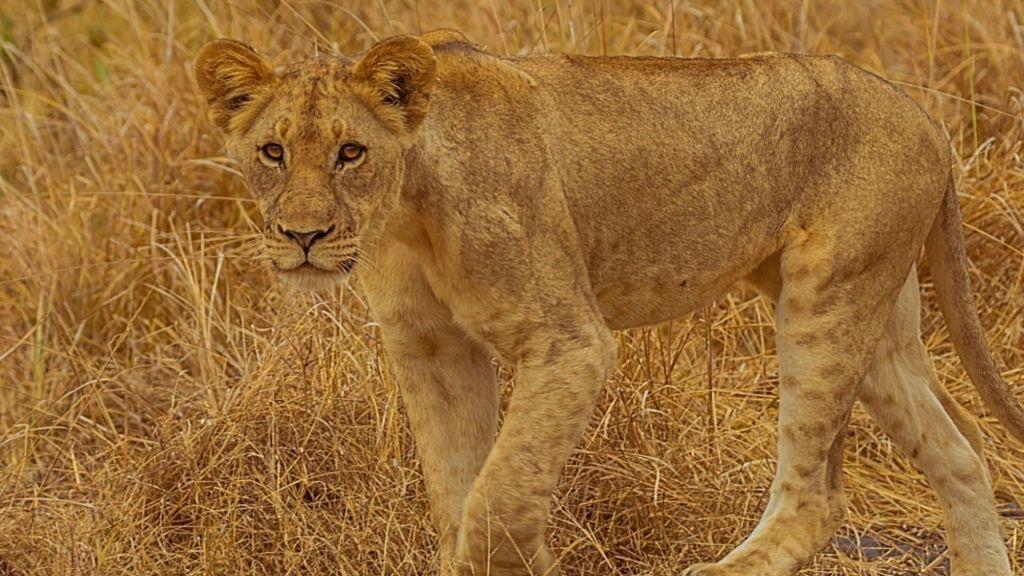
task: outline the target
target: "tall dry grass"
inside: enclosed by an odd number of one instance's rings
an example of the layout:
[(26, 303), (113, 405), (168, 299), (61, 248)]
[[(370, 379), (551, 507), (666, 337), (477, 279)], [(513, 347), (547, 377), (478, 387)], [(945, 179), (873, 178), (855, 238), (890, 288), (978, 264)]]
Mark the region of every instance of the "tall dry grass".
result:
[[(454, 26), (503, 55), (551, 52), (720, 56), (767, 50), (836, 53), (898, 82), (944, 125), (954, 146), (975, 282), (990, 345), (1019, 397), (1024, 397), (1024, 176), (1020, 139), (1024, 131), (1024, 6), (1014, 0), (716, 1), (660, 0), (230, 0), (8, 0), (0, 9), (0, 575), (300, 574), (305, 575), (430, 574), (435, 553), (416, 456), (378, 334), (357, 293), (345, 291), (317, 296), (285, 294), (256, 260), (258, 217), (233, 164), (223, 157), (190, 80), (189, 62), (201, 43), (218, 36), (240, 37), (281, 63), (321, 50), (357, 51), (390, 34)], [(775, 463), (776, 371), (770, 306), (736, 294), (686, 320), (620, 335), (621, 363), (557, 492), (550, 535), (570, 574), (670, 574), (695, 561), (718, 557), (746, 536), (761, 512)], [(808, 574), (942, 574), (948, 570), (937, 501), (922, 479), (858, 410), (849, 434), (846, 462), (852, 518)], [(981, 420), (991, 439), (989, 455), (1017, 571), (1024, 571), (1024, 450), (986, 415), (949, 343), (925, 277), (927, 341), (942, 380)]]

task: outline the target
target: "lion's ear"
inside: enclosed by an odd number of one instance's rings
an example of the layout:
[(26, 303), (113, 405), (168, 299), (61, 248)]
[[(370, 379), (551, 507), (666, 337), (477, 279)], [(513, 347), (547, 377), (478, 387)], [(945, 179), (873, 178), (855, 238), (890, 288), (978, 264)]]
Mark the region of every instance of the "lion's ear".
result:
[(359, 92), (379, 118), (398, 132), (412, 134), (426, 116), (430, 95), (436, 79), (436, 64), (432, 48), (420, 39), (410, 36), (396, 36), (383, 41), (374, 46), (353, 66), (352, 77)]
[(207, 101), (211, 120), (222, 132), (227, 132), (231, 129), (233, 121), (245, 109), (248, 104), (266, 92), (272, 85), (276, 77), (270, 65), (247, 45), (229, 39), (218, 39), (207, 44), (200, 50), (195, 60), (195, 75), (198, 86)]

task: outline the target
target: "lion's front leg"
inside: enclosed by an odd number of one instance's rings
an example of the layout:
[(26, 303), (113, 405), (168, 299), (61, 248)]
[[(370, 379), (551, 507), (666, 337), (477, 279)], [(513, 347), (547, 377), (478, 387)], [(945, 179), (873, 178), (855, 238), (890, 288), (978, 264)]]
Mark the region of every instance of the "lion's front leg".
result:
[[(424, 476), (432, 515), (439, 534), (442, 574), (446, 576), (454, 572), (454, 552), (459, 520), (462, 514), (462, 503), (492, 447), (495, 435), (498, 397), (494, 371), (489, 358), (478, 346), (458, 334), (434, 333), (407, 337), (416, 341), (419, 352), (413, 353), (404, 348), (408, 343), (398, 343), (403, 337), (389, 337), (393, 369), (397, 377), (405, 410), (408, 416)], [(435, 350), (430, 354), (423, 354), (423, 345)]]
[(454, 323), (450, 310), (435, 298), (417, 268), (411, 264), (407, 254), (393, 250), (381, 252), (377, 257), (381, 275), (363, 280), (369, 300), (379, 324), (413, 434), (425, 480), (432, 516), (440, 538), (441, 574), (449, 576), (455, 573), (454, 550), (463, 502), (493, 445), (497, 427), (498, 387), (490, 355)]
[(505, 422), (494, 447), (466, 500), (457, 545), (462, 574), (491, 575), (556, 574), (554, 559), (544, 546), (543, 537), (551, 495), (565, 462), (584, 431), (598, 395), (614, 362), (614, 345), (609, 332), (603, 325), (595, 323), (581, 327), (572, 335), (547, 333), (533, 335), (522, 360), (518, 362), (518, 379)]

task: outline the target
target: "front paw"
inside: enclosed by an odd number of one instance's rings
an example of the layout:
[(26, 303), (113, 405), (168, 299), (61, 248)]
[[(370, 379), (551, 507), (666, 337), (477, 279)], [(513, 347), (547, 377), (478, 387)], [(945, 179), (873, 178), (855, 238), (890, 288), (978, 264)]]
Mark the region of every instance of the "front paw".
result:
[(728, 576), (729, 572), (725, 569), (717, 564), (711, 563), (698, 563), (688, 567), (683, 571), (682, 576)]
[(553, 555), (546, 547), (541, 546), (533, 559), (532, 574), (539, 576), (559, 576), (560, 572), (557, 562)]
[(520, 554), (516, 554), (512, 556), (504, 555), (497, 552), (485, 558), (474, 559), (470, 554), (459, 554), (454, 562), (452, 575), (460, 576), (559, 576), (560, 571), (554, 556), (546, 547), (541, 546), (530, 558)]
[(516, 522), (517, 518), (495, 514), (494, 510), (469, 504), (475, 499), (467, 500), (466, 513), (460, 526), (455, 547), (456, 576), (557, 576), (558, 568), (554, 555), (543, 546), (543, 523), (530, 522), (526, 523)]

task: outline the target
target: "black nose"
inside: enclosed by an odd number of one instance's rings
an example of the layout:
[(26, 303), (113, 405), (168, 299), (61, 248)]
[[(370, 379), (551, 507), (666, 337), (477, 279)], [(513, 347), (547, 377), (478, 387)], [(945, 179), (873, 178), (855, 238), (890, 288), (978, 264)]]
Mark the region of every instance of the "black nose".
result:
[(314, 243), (330, 234), (334, 229), (333, 225), (325, 230), (302, 231), (294, 230), (290, 230), (280, 226), (279, 229), (282, 234), (293, 239), (304, 251), (308, 253)]

